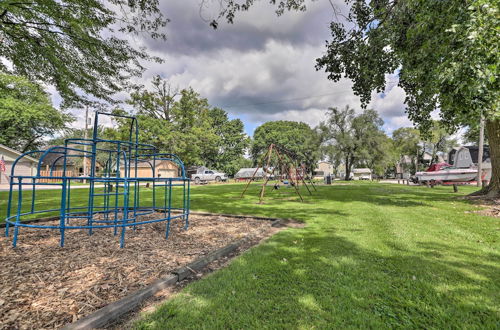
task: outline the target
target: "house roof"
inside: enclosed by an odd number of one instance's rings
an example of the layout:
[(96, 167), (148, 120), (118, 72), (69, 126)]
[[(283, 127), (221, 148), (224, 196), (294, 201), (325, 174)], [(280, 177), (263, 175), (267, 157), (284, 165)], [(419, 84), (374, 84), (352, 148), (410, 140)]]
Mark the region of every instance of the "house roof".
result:
[[(137, 164), (137, 168), (151, 168), (152, 165), (152, 161), (151, 163), (147, 161), (142, 161)], [(175, 167), (179, 167), (175, 162), (167, 160), (163, 160), (161, 161), (156, 163), (156, 167), (158, 167), (162, 165), (166, 162), (170, 164), (170, 165), (174, 165)], [(123, 163), (120, 167), (121, 169), (124, 168), (124, 164)], [(133, 163), (131, 165), (133, 168), (135, 164)]]
[[(0, 144), (0, 149), (3, 149), (7, 151), (15, 154), (19, 156), (20, 156), (24, 153), (22, 153), (14, 149), (8, 147), (4, 145)], [(37, 162), (39, 161), (34, 158), (29, 156), (25, 156), (22, 158), (25, 158), (33, 162), (39, 163)]]
[(359, 173), (371, 173), (371, 170), (368, 168), (356, 168), (358, 169), (353, 169), (352, 172), (356, 174)]
[[(52, 166), (53, 165), (63, 165), (64, 163), (64, 158), (61, 153), (58, 153), (59, 149), (54, 147), (60, 147), (61, 150), (65, 147), (61, 146), (51, 146), (46, 149), (55, 148), (54, 152), (50, 152), (45, 155), (42, 160), (42, 164), (45, 166), (46, 165)], [(75, 163), (75, 159), (70, 157), (67, 157), (66, 161), (67, 165), (74, 165)]]

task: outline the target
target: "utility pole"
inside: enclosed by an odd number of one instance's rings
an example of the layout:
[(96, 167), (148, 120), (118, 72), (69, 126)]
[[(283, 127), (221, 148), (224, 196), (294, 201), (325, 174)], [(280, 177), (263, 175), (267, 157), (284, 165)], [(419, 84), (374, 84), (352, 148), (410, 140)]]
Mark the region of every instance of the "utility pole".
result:
[(484, 141), (484, 118), (482, 113), (481, 111), (480, 126), (479, 140), (478, 161), (478, 167), (477, 182), (477, 186), (480, 187), (482, 186), (482, 161), (483, 157)]
[[(85, 178), (87, 175), (87, 142), (85, 141), (84, 144), (84, 148), (83, 167), (83, 174)], [(84, 139), (86, 140), (87, 139), (88, 125), (88, 106), (86, 106), (85, 111), (85, 120)]]

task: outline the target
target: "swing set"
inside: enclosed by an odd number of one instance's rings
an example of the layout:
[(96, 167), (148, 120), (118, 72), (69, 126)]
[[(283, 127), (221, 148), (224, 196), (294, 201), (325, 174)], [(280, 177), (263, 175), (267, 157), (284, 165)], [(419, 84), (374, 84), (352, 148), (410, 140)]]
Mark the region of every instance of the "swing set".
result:
[(251, 178), (248, 181), (240, 197), (243, 198), (250, 185), (255, 179), (260, 168), (264, 173), (264, 180), (259, 195), (259, 204), (262, 204), (266, 191), (266, 187), (270, 181), (274, 181), (273, 190), (279, 190), (282, 184), (289, 187), (293, 187), (295, 192), (303, 203), (304, 199), (300, 191), (300, 186), (305, 187), (310, 196), (312, 194), (312, 190), (316, 191), (316, 188), (309, 175), (305, 164), (300, 161), (300, 157), (290, 151), (275, 144), (270, 144), (267, 151), (261, 159)]

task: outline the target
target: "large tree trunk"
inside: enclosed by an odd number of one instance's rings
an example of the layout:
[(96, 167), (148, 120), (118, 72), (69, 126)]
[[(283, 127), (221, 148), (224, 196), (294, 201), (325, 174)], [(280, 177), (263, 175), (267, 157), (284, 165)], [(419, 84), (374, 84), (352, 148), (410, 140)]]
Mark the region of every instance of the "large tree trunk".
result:
[(496, 119), (494, 120), (486, 120), (486, 128), (489, 144), (489, 149), (491, 161), (492, 169), (492, 175), (491, 180), (489, 186), (485, 187), (481, 192), (489, 197), (500, 197), (500, 119)]
[(345, 173), (344, 180), (349, 180), (350, 172), (350, 166), (351, 168), (349, 161), (350, 156), (349, 158), (348, 154), (345, 158)]

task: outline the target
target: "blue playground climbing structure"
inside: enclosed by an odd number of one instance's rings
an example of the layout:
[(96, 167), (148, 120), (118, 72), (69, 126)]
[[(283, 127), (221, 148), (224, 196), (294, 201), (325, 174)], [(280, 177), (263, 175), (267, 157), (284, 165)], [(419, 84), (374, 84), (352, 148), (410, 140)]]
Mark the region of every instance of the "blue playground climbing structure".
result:
[[(127, 227), (135, 230), (138, 226), (150, 223), (165, 222), (165, 238), (168, 238), (172, 220), (183, 221), (184, 229), (188, 229), (189, 221), (190, 195), (190, 181), (186, 174), (183, 162), (175, 154), (161, 153), (152, 145), (139, 143), (139, 126), (136, 117), (96, 112), (94, 121), (92, 139), (66, 139), (64, 145), (25, 153), (16, 159), (11, 171), (5, 234), (9, 236), (9, 230), (13, 227), (13, 247), (16, 247), (21, 228), (54, 229), (60, 231), (60, 247), (64, 246), (65, 234), (66, 230), (75, 229), (86, 230), (90, 236), (95, 229), (112, 228), (114, 235), (120, 235), (120, 247), (124, 247)], [(129, 123), (128, 141), (103, 139), (99, 137), (99, 129), (100, 119), (106, 116)], [(86, 206), (73, 205), (71, 184), (83, 180), (88, 182), (88, 202)], [(25, 156), (38, 157), (39, 163), (35, 173), (30, 175), (16, 175), (16, 166)], [(60, 208), (44, 208), (48, 203), (39, 199), (41, 186), (57, 186), (61, 189), (52, 192)], [(89, 170), (88, 177), (77, 176), (68, 170), (69, 164), (87, 162)], [(164, 178), (157, 171), (159, 164), (175, 164), (175, 174)], [(59, 217), (56, 225), (25, 221), (37, 217), (54, 216), (54, 212)], [(53, 175), (56, 166), (62, 171), (62, 175)], [(42, 164), (46, 165), (49, 171), (43, 171)]]

